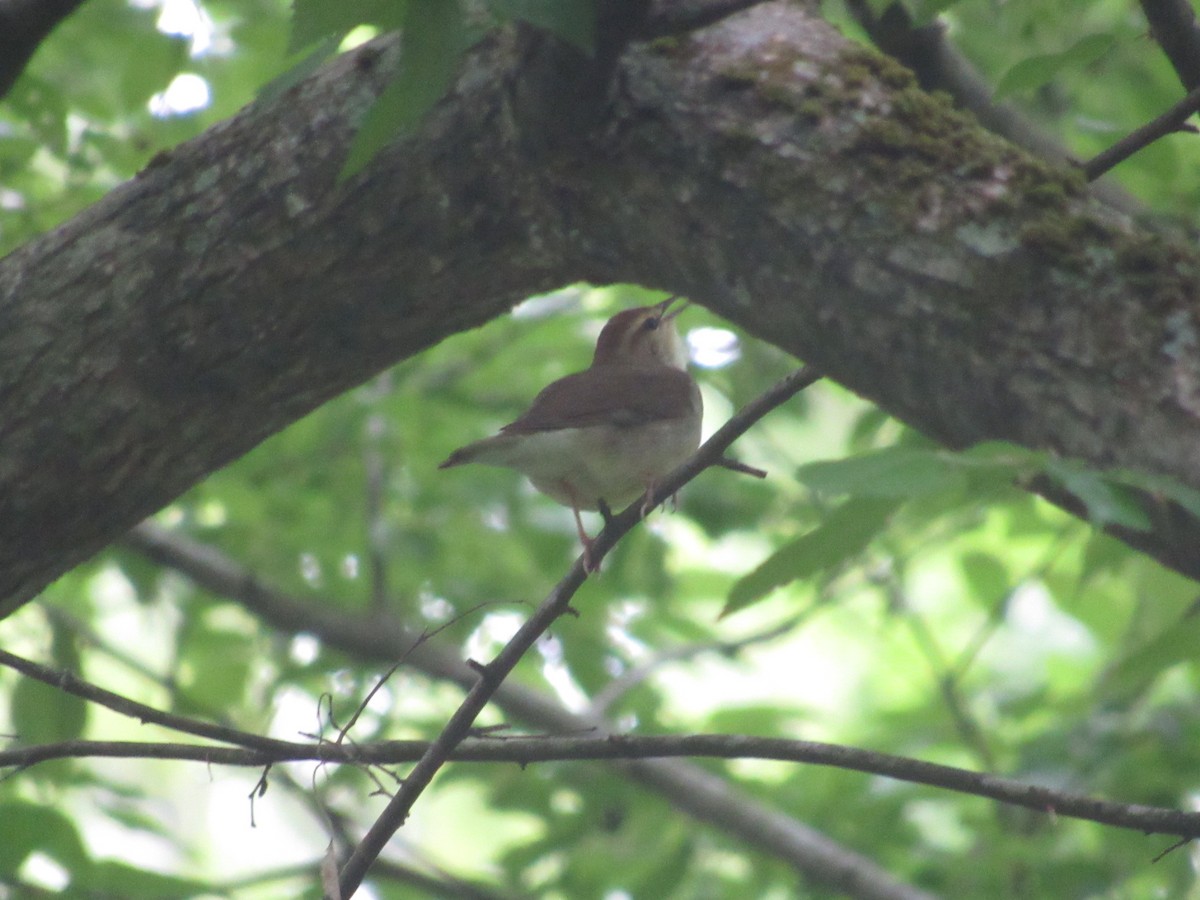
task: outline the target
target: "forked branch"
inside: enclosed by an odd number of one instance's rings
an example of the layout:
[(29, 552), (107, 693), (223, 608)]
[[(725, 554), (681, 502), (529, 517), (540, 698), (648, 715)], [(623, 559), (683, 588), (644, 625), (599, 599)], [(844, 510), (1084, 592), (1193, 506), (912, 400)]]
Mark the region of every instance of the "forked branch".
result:
[[(473, 723), (502, 682), (550, 625), (567, 610), (571, 599), (587, 577), (582, 555), (491, 663), (475, 666), (479, 680), (405, 779), (400, 788), (345, 863), (340, 874), (341, 895), (349, 899), (358, 888), (368, 870), (393, 835), (404, 824), (414, 804), (435, 775), (470, 732)], [(654, 495), (635, 502), (608, 521), (591, 546), (590, 559), (597, 565), (616, 543), (640, 521), (644, 501), (651, 507), (670, 497), (704, 469), (719, 464), (729, 446), (763, 416), (818, 380), (821, 376), (807, 366), (791, 373), (736, 414), (689, 459), (655, 486)]]

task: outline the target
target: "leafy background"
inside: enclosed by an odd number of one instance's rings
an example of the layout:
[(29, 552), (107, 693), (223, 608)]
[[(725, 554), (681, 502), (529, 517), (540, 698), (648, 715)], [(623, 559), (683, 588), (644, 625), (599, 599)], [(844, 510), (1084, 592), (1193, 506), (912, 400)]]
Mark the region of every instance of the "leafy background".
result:
[[(834, 385), (820, 384), (762, 422), (736, 446), (738, 457), (771, 473), (765, 482), (711, 470), (624, 542), (575, 601), (581, 616), (564, 620), (514, 676), (580, 710), (638, 666), (648, 670), (607, 708), (617, 722), (640, 733), (746, 732), (848, 743), (1129, 801), (1192, 809), (1197, 800), (1200, 738), (1194, 585), (1013, 486), (1033, 472), (1047, 472), (1085, 499), (1094, 520), (1128, 521), (1120, 473), (1089, 473), (1006, 446), (951, 456)], [(658, 298), (632, 286), (575, 286), (520, 306), (512, 316), (450, 340), (323, 407), (162, 511), (158, 521), (214, 547), (295, 596), (360, 616), (381, 605), (481, 659), (496, 649), (578, 552), (570, 516), (505, 471), (435, 468), (450, 450), (509, 421), (543, 384), (586, 365), (600, 322), (619, 309)], [(491, 21), (441, 20), (427, 2), (296, 5), (268, 0), (163, 4), (90, 0), (47, 41), (0, 110), (0, 248), (7, 252), (88, 205), (165, 150), (236, 112), (274, 79), (378, 28), (407, 23), (412, 44), (460, 48)], [(150, 761), (50, 762), (0, 780), (0, 896), (256, 897), (320, 896), (314, 872), (327, 843), (328, 810), (362, 830), (382, 803), (359, 770), (283, 766), (250, 809), (257, 773)], [(382, 896), (701, 897), (795, 897), (794, 871), (680, 815), (599, 763), (450, 766), (388, 856), (434, 879), (422, 887), (403, 871), (379, 876), (371, 889)], [(119, 546), (60, 579), (37, 606), (0, 624), (0, 643), (152, 705), (287, 738), (330, 731), (328, 709), (343, 723), (382, 672), (302, 634), (284, 634)], [(1171, 842), (848, 772), (742, 760), (707, 764), (761, 799), (877, 860), (898, 877), (947, 896), (1198, 897), (1190, 848), (1151, 862)], [(909, 6), (918, 20), (933, 15), (1007, 100), (1085, 159), (1178, 100), (1182, 91), (1134, 5), (1113, 0), (1082, 5), (966, 0)], [(698, 362), (709, 430), (795, 363), (695, 307), (682, 318)], [(22, 741), (174, 738), (0, 670), (0, 729)], [(1183, 133), (1158, 142), (1110, 175), (1157, 215), (1190, 224), (1197, 202), (1196, 137)], [(404, 670), (368, 706), (355, 738), (431, 737), (459, 699), (459, 690)], [(525, 17), (587, 41), (584, 6), (546, 22), (546, 3), (493, 4), (494, 19)], [(153, 100), (184, 72), (204, 79), (210, 100), (189, 113), (163, 115)], [(380, 113), (377, 143), (431, 100), (400, 82), (397, 105)], [(846, 9), (829, 2), (825, 13), (862, 38)]]

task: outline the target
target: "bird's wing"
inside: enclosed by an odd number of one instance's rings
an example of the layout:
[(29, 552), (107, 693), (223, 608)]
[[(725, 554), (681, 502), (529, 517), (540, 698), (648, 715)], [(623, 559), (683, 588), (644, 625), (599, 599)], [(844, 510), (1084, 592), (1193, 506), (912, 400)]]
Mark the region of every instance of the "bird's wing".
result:
[(527, 411), (515, 421), (501, 429), (503, 433), (518, 434), (602, 425), (629, 427), (686, 416), (699, 407), (700, 401), (698, 387), (687, 372), (665, 366), (645, 369), (612, 368), (604, 367), (589, 369), (555, 381), (538, 394)]

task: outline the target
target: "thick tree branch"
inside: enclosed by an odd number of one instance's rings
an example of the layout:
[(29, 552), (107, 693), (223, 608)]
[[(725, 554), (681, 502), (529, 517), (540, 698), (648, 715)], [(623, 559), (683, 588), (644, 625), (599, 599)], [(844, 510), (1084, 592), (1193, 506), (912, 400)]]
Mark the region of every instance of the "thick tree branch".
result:
[(1200, 30), (1197, 26), (1195, 10), (1189, 0), (1141, 0), (1141, 6), (1150, 28), (1152, 36), (1161, 47), (1173, 66), (1185, 90), (1191, 91), (1200, 86)]
[[(406, 664), (434, 678), (446, 679), (468, 690), (478, 681), (478, 672), (464, 663), (457, 653), (406, 627), (381, 611), (365, 617), (350, 615), (334, 601), (303, 602), (276, 590), (213, 548), (146, 522), (127, 537), (128, 546), (154, 562), (173, 569), (214, 594), (231, 598), (284, 634), (310, 633), (326, 645), (365, 661), (374, 660), (387, 666), (402, 656)], [(928, 900), (926, 893), (899, 882), (871, 861), (826, 838), (823, 834), (746, 796), (720, 776), (683, 761), (641, 760), (621, 764), (630, 779), (660, 794), (675, 809), (707, 823), (758, 850), (778, 857), (805, 877), (854, 897), (875, 900)], [(509, 716), (544, 732), (609, 735), (613, 728), (605, 721), (568, 713), (556, 700), (508, 680), (498, 688), (492, 702)]]
[(82, 4), (83, 0), (0, 0), (0, 99), (7, 94), (41, 43), (58, 24)]
[(523, 26), (518, 30), (517, 51), (521, 67), (511, 82), (512, 110), (522, 148), (534, 158), (543, 158), (555, 148), (584, 142), (596, 127), (607, 117), (615, 85), (614, 77), (620, 57), (642, 28), (650, 11), (650, 0), (595, 0), (596, 30), (594, 46), (590, 54), (542, 30)]
[[(1092, 204), (1074, 176), (1030, 159), (918, 90), (896, 66), (840, 37), (798, 3), (765, 3), (673, 41), (627, 49), (601, 128), (532, 157), (512, 122), (512, 85), (524, 75), (518, 41), (498, 34), (469, 53), (458, 86), (417, 133), (392, 147), (350, 184), (336, 182), (351, 129), (396, 63), (390, 42), (359, 48), (275, 101), (264, 101), (191, 142), (57, 231), (24, 247), (0, 264), (0, 615), (18, 607), (47, 583), (196, 482), (318, 404), (452, 333), (480, 323), (527, 295), (573, 281), (632, 281), (686, 295), (808, 362), (949, 446), (1002, 438), (1109, 466), (1149, 470), (1200, 487), (1200, 255), (1191, 245), (1128, 224)], [(1186, 573), (1200, 572), (1196, 521), (1186, 518), (1145, 541), (1148, 550)]]

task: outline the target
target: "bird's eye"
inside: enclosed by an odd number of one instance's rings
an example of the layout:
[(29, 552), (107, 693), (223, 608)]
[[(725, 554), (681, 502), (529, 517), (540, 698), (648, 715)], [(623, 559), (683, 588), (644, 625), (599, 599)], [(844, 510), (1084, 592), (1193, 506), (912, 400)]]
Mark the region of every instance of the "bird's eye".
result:
[(659, 327), (661, 320), (659, 317), (652, 317), (645, 320), (643, 324), (643, 328), (650, 331), (655, 330)]

